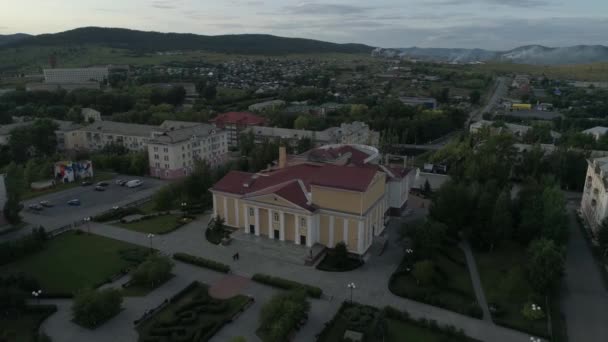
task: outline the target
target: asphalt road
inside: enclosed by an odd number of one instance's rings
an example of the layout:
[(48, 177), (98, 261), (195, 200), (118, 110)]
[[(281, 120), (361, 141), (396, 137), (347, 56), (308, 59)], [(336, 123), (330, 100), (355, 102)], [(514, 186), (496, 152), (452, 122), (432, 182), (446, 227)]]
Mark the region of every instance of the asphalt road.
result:
[(473, 122), (482, 120), (483, 114), (488, 113), (497, 105), (501, 98), (506, 97), (508, 88), (508, 84), (509, 79), (502, 77), (498, 77), (496, 81), (496, 85), (493, 93), (484, 107), (476, 111), (472, 112), (470, 117), (466, 124), (465, 130), (469, 128), (467, 127)]

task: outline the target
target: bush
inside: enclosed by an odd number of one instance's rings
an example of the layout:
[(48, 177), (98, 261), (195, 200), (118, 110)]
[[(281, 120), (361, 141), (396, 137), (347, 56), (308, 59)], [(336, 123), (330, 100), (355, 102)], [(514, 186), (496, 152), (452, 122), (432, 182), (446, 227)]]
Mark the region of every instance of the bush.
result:
[(107, 289), (97, 291), (88, 289), (81, 292), (75, 296), (73, 305), (72, 307), (74, 322), (88, 328), (96, 328), (120, 312), (122, 301), (122, 295), (120, 291), (115, 289)]
[(103, 213), (93, 217), (92, 220), (96, 222), (104, 222), (118, 220), (126, 216), (138, 214), (142, 213), (140, 209), (136, 207), (121, 207), (116, 209), (112, 209)]
[(131, 280), (132, 284), (152, 288), (168, 279), (171, 275), (171, 271), (174, 265), (174, 264), (168, 257), (156, 255), (153, 254), (149, 256), (147, 260), (140, 264), (137, 269), (133, 272)]
[(310, 308), (310, 304), (306, 299), (306, 292), (302, 289), (298, 289), (287, 293), (283, 293), (276, 295), (268, 302), (263, 306), (260, 319), (260, 331), (264, 341), (287, 341), (290, 333), (296, 329), (300, 321), (307, 318), (307, 313)]
[(322, 290), (321, 288), (285, 279), (264, 274), (257, 273), (253, 275), (252, 280), (260, 283), (279, 288), (287, 290), (291, 290), (299, 288), (303, 288), (310, 297), (316, 298), (320, 298), (322, 294)]
[(25, 236), (16, 240), (0, 243), (0, 265), (3, 265), (39, 251), (44, 248), (44, 244), (47, 239), (47, 235), (43, 227), (38, 228), (34, 228), (31, 235)]
[(224, 273), (230, 273), (230, 266), (222, 263), (207, 259), (191, 255), (184, 253), (176, 253), (172, 255), (174, 259), (180, 261), (202, 267), (210, 269)]

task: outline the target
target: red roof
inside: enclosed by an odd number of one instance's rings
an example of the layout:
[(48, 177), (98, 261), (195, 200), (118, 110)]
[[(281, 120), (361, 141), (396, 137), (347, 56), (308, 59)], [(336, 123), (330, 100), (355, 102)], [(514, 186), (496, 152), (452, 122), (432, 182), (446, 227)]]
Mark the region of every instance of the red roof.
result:
[(232, 124), (251, 126), (254, 125), (262, 125), (266, 123), (266, 119), (264, 118), (249, 112), (226, 112), (228, 113), (223, 113), (212, 119), (210, 121), (219, 125)]
[(236, 171), (232, 171), (214, 185), (212, 190), (242, 195), (257, 196), (273, 193), (303, 208), (312, 209), (305, 192), (310, 192), (311, 185), (316, 185), (354, 191), (363, 192), (368, 188), (377, 172), (375, 169), (333, 165), (329, 164), (318, 165), (306, 164), (300, 164), (268, 172), (256, 174)]
[(308, 152), (309, 159), (321, 161), (326, 161), (335, 160), (339, 158), (348, 153), (350, 153), (350, 159), (348, 163), (356, 165), (363, 165), (365, 160), (371, 155), (364, 152), (352, 146), (348, 145), (344, 145), (339, 147), (321, 148), (317, 148), (312, 150)]

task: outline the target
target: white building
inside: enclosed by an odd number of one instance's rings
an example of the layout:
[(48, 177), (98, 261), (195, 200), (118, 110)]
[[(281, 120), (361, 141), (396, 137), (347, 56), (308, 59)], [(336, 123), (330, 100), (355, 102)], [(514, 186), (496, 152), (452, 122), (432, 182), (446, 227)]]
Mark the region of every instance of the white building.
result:
[(158, 130), (158, 126), (136, 124), (108, 121), (98, 121), (87, 126), (64, 133), (65, 149), (70, 150), (77, 150), (92, 151), (101, 149), (108, 145), (113, 144), (121, 145), (132, 151), (140, 151), (145, 149), (149, 140), (151, 139), (153, 131)]
[(228, 153), (228, 132), (207, 124), (171, 121), (166, 121), (161, 126), (162, 130), (153, 133), (154, 137), (148, 144), (148, 149), (150, 168), (150, 175), (156, 177), (164, 179), (175, 179), (183, 177), (191, 173), (194, 169), (196, 160), (204, 160), (211, 166), (217, 166), (222, 164), (226, 161)]
[(92, 68), (70, 68), (48, 69), (43, 69), (45, 83), (83, 83), (93, 81), (102, 83), (101, 82), (108, 79), (109, 71), (108, 67), (96, 67)]
[(90, 108), (82, 108), (81, 113), (85, 122), (90, 123), (100, 121), (102, 121), (100, 112), (94, 109)]
[(595, 232), (601, 224), (608, 214), (608, 156), (591, 160), (588, 160), (588, 166), (583, 195), (581, 202), (581, 211), (587, 222)]
[(608, 132), (608, 127), (597, 126), (583, 131), (582, 132), (582, 133), (592, 135), (596, 141), (598, 140), (604, 135)]

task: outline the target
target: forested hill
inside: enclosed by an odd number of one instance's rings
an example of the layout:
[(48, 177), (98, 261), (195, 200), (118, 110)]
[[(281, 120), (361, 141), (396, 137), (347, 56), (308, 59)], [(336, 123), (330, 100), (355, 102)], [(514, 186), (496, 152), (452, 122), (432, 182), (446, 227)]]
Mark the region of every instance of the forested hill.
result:
[(0, 46), (25, 38), (30, 37), (29, 35), (20, 33), (16, 33), (18, 34), (4, 35), (0, 35)]
[(211, 52), (249, 54), (319, 53), (330, 53), (334, 52), (349, 53), (368, 53), (372, 51), (372, 47), (360, 44), (339, 44), (300, 38), (289, 38), (259, 34), (246, 34), (209, 36), (192, 34), (149, 32), (117, 28), (86, 27), (53, 34), (45, 34), (33, 36), (6, 44), (7, 47), (42, 46), (98, 45), (116, 48), (144, 51), (204, 50)]

